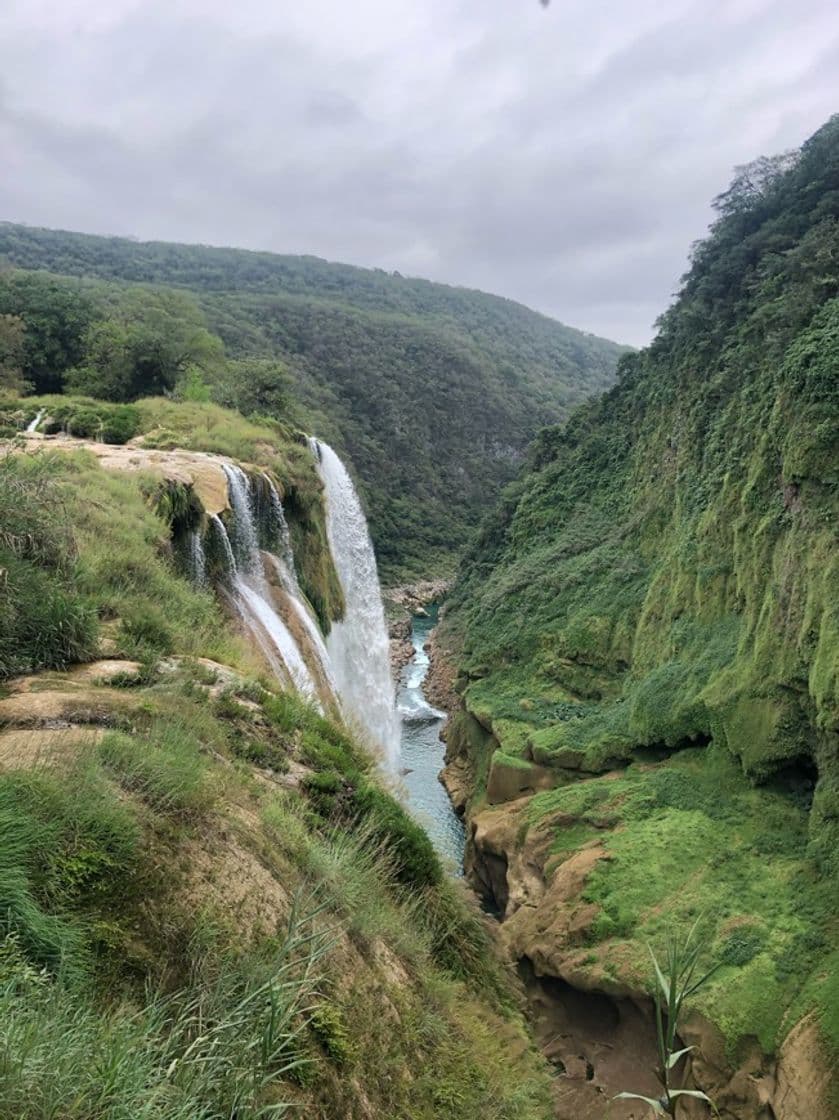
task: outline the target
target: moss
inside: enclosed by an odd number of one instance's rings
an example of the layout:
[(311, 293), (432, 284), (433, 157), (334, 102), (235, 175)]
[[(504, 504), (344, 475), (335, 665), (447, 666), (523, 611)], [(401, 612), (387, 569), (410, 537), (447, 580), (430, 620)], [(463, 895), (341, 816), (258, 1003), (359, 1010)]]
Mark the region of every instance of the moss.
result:
[[(755, 1033), (771, 1052), (799, 988), (810, 993), (799, 1011), (818, 1006), (812, 979), (838, 943), (828, 898), (836, 892), (839, 843), (839, 547), (838, 396), (839, 294), (830, 260), (839, 246), (834, 181), (839, 161), (839, 122), (833, 120), (751, 195), (740, 180), (720, 201), (720, 214), (650, 348), (622, 360), (616, 387), (537, 439), (522, 476), (509, 488), (466, 557), (444, 619), (441, 641), (459, 649), (465, 707), (500, 738), (501, 749), (583, 780), (531, 798), (530, 822), (563, 814), (554, 843), (556, 859), (603, 828), (609, 854), (588, 879), (587, 897), (601, 908), (592, 935), (602, 961), (626, 959), (643, 974), (644, 940), (661, 933), (665, 920), (686, 926), (704, 913), (710, 951), (728, 961), (702, 1000), (733, 1046), (741, 1035)], [(480, 770), (486, 747), (461, 740)], [(618, 766), (616, 781), (587, 777)]]
[(674, 923), (688, 926), (699, 919), (708, 962), (724, 965), (700, 997), (700, 1007), (710, 1013), (727, 1038), (732, 1054), (743, 1035), (756, 1034), (766, 1052), (771, 1054), (781, 1040), (790, 1009), (819, 966), (820, 957), (831, 936), (831, 886), (817, 879), (808, 858), (807, 809), (780, 789), (753, 789), (725, 749), (711, 747), (686, 750), (656, 765), (634, 764), (619, 778), (589, 778), (533, 797), (528, 807), (528, 821), (545, 825), (559, 814), (563, 824), (556, 828), (551, 850), (559, 859), (597, 835), (611, 858), (598, 864), (587, 880), (583, 897), (600, 908), (590, 933), (598, 962), (625, 956), (643, 976), (645, 943), (659, 944)]

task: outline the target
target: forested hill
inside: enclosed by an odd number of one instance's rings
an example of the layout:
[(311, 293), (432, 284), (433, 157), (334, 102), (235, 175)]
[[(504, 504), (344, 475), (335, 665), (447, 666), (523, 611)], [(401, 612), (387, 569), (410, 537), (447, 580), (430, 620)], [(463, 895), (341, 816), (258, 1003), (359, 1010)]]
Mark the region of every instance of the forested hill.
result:
[[(287, 386), (265, 363), (279, 360), (291, 374), (291, 395), (300, 403), (299, 419), (349, 456), (361, 484), (385, 578), (445, 570), (517, 467), (524, 449), (541, 426), (563, 420), (580, 400), (611, 385), (621, 346), (570, 328), (508, 300), (478, 292), (307, 257), (100, 237), (0, 223), (0, 261), (15, 268), (97, 280), (115, 288), (128, 283), (188, 289), (233, 362), (242, 362), (236, 375), (213, 379), (216, 399), (247, 412), (274, 413)], [(0, 293), (0, 312), (26, 315), (21, 300)]]

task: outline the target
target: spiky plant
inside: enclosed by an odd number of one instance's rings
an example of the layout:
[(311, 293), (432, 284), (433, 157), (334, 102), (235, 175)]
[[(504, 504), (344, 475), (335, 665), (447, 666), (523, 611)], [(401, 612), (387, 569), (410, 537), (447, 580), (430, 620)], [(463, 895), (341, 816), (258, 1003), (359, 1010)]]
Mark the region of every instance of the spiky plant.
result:
[(642, 1100), (652, 1109), (655, 1116), (675, 1118), (680, 1101), (686, 1098), (704, 1100), (715, 1111), (715, 1105), (703, 1091), (674, 1087), (673, 1080), (678, 1063), (695, 1047), (679, 1047), (677, 1035), (680, 1018), (685, 1002), (703, 986), (717, 970), (718, 965), (698, 976), (698, 964), (701, 948), (694, 938), (696, 927), (695, 923), (683, 942), (674, 933), (668, 939), (663, 969), (650, 946), (649, 950), (655, 972), (656, 994), (655, 1000), (658, 1064), (655, 1073), (662, 1087), (662, 1095), (657, 1099), (630, 1092), (620, 1092), (614, 1099)]

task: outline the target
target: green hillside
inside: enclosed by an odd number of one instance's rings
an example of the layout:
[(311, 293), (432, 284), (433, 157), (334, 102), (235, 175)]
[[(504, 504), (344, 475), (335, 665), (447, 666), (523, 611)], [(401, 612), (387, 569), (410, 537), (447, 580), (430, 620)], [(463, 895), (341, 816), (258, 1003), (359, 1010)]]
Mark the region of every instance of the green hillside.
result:
[[(218, 403), (276, 416), (295, 401), (298, 422), (325, 437), (350, 459), (361, 484), (383, 573), (387, 579), (448, 570), (502, 486), (512, 478), (525, 448), (540, 427), (561, 420), (587, 396), (611, 385), (621, 346), (572, 329), (510, 301), (479, 292), (303, 257), (98, 237), (0, 223), (0, 262), (25, 272), (0, 274), (0, 312), (43, 321), (46, 302), (75, 325), (69, 348), (49, 349), (35, 388), (44, 391), (58, 390), (63, 370), (79, 364), (89, 324), (119, 303), (126, 284), (176, 287), (192, 308), (179, 312), (223, 341), (227, 367), (203, 368)], [(82, 279), (72, 283), (53, 281), (51, 299), (24, 289), (47, 280), (43, 273)], [(159, 385), (137, 385), (138, 395), (161, 391)]]
[(703, 1006), (733, 1046), (754, 1034), (769, 1053), (806, 1006), (818, 1006), (824, 1038), (839, 1050), (835, 978), (839, 947), (835, 905), (839, 842), (839, 241), (839, 118), (833, 118), (797, 154), (744, 167), (720, 199), (710, 236), (695, 249), (691, 268), (651, 347), (622, 359), (616, 387), (537, 439), (526, 470), (509, 489), (465, 561), (448, 613), (449, 639), (460, 643), (463, 697), (479, 728), (465, 716), (450, 740), (450, 754), (469, 756), (474, 778), (473, 811), (484, 802), (484, 779), (496, 790), (518, 774), (517, 789), (560, 787), (533, 797), (529, 821), (555, 820), (554, 852), (567, 852), (604, 835), (612, 862), (599, 864), (583, 897), (597, 906), (588, 967), (644, 972), (644, 938), (659, 936), (664, 922), (702, 920), (708, 952), (727, 962), (726, 939), (739, 923), (756, 930), (751, 948), (714, 980)]
[(451, 1113), (477, 1120), (540, 1120), (548, 1113), (549, 1077), (518, 1012), (516, 988), (475, 904), (443, 868), (426, 834), (390, 792), (373, 758), (341, 722), (280, 685), (210, 586), (185, 577), (183, 525), (208, 527), (201, 494), (214, 494), (195, 462), (196, 449), (243, 458), (282, 487), (302, 583), (329, 623), (335, 576), (325, 538), (321, 484), (306, 446), (213, 405), (147, 400), (138, 404), (138, 424), (181, 432), (192, 450), (173, 452), (161, 468), (136, 449), (116, 448), (106, 464), (76, 442), (3, 442), (0, 458), (0, 912), (0, 1116), (23, 1120), (199, 1120), (375, 1116), (427, 1120)]

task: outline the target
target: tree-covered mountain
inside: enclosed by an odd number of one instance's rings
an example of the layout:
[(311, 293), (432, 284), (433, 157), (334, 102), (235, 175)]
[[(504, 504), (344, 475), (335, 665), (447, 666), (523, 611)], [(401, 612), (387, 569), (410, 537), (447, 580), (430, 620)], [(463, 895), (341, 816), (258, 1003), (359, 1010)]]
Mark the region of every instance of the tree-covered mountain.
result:
[[(709, 963), (720, 967), (698, 1004), (723, 1037), (733, 1064), (746, 1037), (757, 1038), (765, 1056), (777, 1055), (792, 1026), (813, 1010), (814, 1051), (839, 1056), (839, 931), (836, 924), (839, 836), (839, 118), (834, 117), (795, 154), (743, 167), (716, 205), (718, 215), (651, 347), (622, 359), (617, 384), (601, 398), (580, 408), (567, 426), (542, 432), (519, 479), (510, 487), (464, 562), (448, 614), (449, 639), (460, 643), (466, 710), (450, 739), (451, 760), (471, 773), (472, 811), (536, 789), (507, 857), (518, 861), (528, 829), (543, 828), (550, 837), (548, 879), (565, 858), (601, 844), (602, 855), (545, 940), (550, 918), (521, 917), (517, 935), (522, 956), (540, 935), (543, 970), (610, 993), (636, 988), (648, 965), (644, 940), (699, 919)], [(752, 1115), (742, 1103), (730, 1115)]]
[[(160, 294), (160, 287), (181, 290), (180, 317), (222, 339), (228, 363), (204, 361), (203, 371), (218, 401), (250, 413), (276, 414), (293, 396), (299, 403), (299, 422), (317, 431), (350, 458), (363, 489), (380, 563), (387, 578), (447, 569), (502, 486), (511, 479), (527, 444), (541, 426), (563, 420), (584, 397), (610, 386), (622, 347), (563, 325), (508, 300), (478, 292), (305, 257), (99, 237), (0, 223), (0, 261), (18, 271), (0, 275), (0, 312), (32, 319), (31, 331), (48, 337), (36, 375), (53, 381), (35, 385), (42, 392), (58, 389), (64, 371), (80, 364), (79, 342), (100, 314), (92, 305), (125, 301), (124, 285), (153, 285), (158, 293), (145, 299), (170, 304), (177, 294)], [(119, 311), (115, 328), (100, 326), (91, 340), (99, 356), (122, 344), (136, 319)], [(77, 379), (74, 387), (103, 394), (114, 381)], [(50, 308), (71, 320), (69, 333), (44, 322)], [(148, 393), (162, 390), (153, 363)], [(48, 286), (48, 292), (32, 293), (32, 285)], [(81, 278), (72, 285), (58, 277)], [(204, 341), (203, 358), (213, 358)]]

